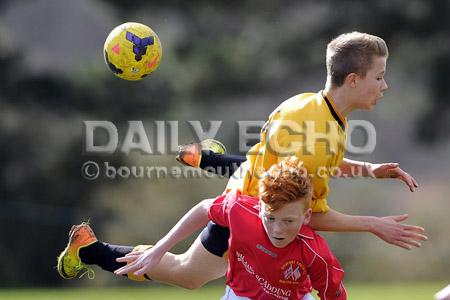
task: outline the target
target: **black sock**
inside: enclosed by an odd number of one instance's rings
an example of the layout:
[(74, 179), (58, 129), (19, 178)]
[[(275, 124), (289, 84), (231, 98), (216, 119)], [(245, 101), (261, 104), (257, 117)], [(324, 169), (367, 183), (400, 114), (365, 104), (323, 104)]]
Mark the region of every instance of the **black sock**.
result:
[(124, 256), (132, 251), (135, 248), (130, 246), (112, 245), (98, 241), (90, 245), (80, 249), (79, 254), (81, 261), (85, 264), (93, 264), (97, 265), (106, 271), (113, 272), (121, 267), (126, 265), (126, 263), (118, 262), (117, 263), (116, 258)]
[(231, 177), (233, 174), (246, 159), (245, 156), (232, 155), (224, 154), (218, 154), (212, 151), (208, 150), (202, 150), (202, 156), (200, 164), (200, 168), (213, 173), (228, 177)]

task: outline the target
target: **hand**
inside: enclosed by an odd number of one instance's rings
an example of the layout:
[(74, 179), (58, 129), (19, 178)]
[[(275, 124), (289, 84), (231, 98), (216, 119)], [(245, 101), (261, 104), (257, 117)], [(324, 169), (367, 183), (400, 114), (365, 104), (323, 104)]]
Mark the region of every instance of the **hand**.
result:
[(418, 185), (417, 181), (409, 174), (400, 168), (398, 163), (384, 163), (378, 164), (366, 163), (366, 168), (370, 176), (377, 178), (396, 178), (402, 181), (409, 187), (411, 192), (414, 192)]
[(411, 250), (413, 246), (416, 247), (421, 247), (421, 241), (427, 240), (427, 236), (423, 235), (425, 229), (419, 226), (403, 224), (401, 222), (406, 220), (409, 216), (405, 214), (406, 215), (390, 216), (376, 218), (376, 221), (373, 225), (371, 232), (386, 242), (400, 247), (409, 250)]
[(125, 262), (128, 264), (113, 272), (117, 275), (125, 275), (133, 272), (135, 276), (140, 276), (149, 273), (160, 261), (166, 252), (161, 250), (157, 247), (153, 247), (145, 251), (134, 251), (129, 253), (123, 257), (117, 258), (116, 261), (121, 262)]

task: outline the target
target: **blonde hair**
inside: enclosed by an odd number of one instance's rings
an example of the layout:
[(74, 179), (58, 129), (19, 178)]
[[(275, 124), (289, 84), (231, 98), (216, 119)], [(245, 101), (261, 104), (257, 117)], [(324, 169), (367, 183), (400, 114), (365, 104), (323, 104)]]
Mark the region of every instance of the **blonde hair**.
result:
[(289, 203), (301, 200), (305, 203), (304, 207), (305, 211), (310, 207), (312, 195), (312, 186), (309, 178), (301, 160), (294, 156), (285, 159), (277, 164), (272, 166), (268, 171), (263, 174), (259, 181), (259, 194), (260, 200), (264, 202), (267, 206), (269, 211), (275, 211), (283, 205)]
[(388, 57), (388, 49), (384, 40), (379, 37), (365, 33), (356, 32), (352, 32), (339, 35), (328, 44), (326, 54), (326, 58), (327, 74), (331, 81), (332, 86), (337, 87), (341, 86), (344, 82), (348, 74), (355, 73), (363, 77), (366, 75), (372, 64), (374, 56)]

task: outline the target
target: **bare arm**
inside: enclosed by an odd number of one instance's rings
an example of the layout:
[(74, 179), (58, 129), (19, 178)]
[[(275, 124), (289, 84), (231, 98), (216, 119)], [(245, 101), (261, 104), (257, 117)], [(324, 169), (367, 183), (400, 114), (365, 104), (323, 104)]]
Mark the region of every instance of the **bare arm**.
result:
[(127, 265), (115, 271), (115, 274), (122, 275), (133, 272), (138, 276), (148, 273), (157, 265), (163, 256), (168, 251), (179, 242), (183, 240), (208, 223), (208, 211), (210, 206), (214, 199), (208, 199), (201, 202), (195, 206), (181, 218), (173, 228), (159, 241), (155, 245), (155, 246), (145, 251), (138, 251), (132, 252), (123, 257), (117, 259), (118, 262), (126, 262)]
[(407, 219), (409, 215), (388, 216), (384, 217), (364, 216), (355, 216), (343, 214), (334, 210), (330, 210), (325, 213), (314, 213), (309, 225), (316, 230), (323, 231), (348, 232), (371, 232), (386, 242), (410, 250), (413, 246), (418, 247), (422, 246), (420, 242), (426, 240), (427, 238), (424, 234), (424, 229), (419, 226), (403, 224), (401, 222)]
[(161, 240), (157, 242), (155, 246), (165, 250), (166, 253), (168, 251), (179, 242), (183, 240), (191, 235), (196, 231), (205, 226), (209, 222), (208, 215), (208, 211), (210, 206), (214, 199), (206, 199), (199, 203), (195, 206), (180, 219), (177, 223)]
[(345, 158), (344, 158), (339, 167), (343, 176), (346, 177), (370, 177), (370, 175), (366, 166), (367, 162), (352, 160)]
[(418, 185), (417, 181), (409, 174), (400, 168), (399, 163), (384, 163), (376, 164), (368, 162), (357, 161), (344, 158), (340, 166), (341, 173), (343, 177), (354, 177), (361, 176), (359, 177), (385, 178), (395, 178), (400, 180), (404, 182), (409, 188), (411, 192), (414, 192)]
[(376, 217), (370, 216), (356, 216), (343, 214), (332, 209), (331, 208), (328, 212), (324, 213), (314, 213), (309, 224), (314, 230), (322, 231), (345, 232), (370, 232), (374, 222), (375, 222)]

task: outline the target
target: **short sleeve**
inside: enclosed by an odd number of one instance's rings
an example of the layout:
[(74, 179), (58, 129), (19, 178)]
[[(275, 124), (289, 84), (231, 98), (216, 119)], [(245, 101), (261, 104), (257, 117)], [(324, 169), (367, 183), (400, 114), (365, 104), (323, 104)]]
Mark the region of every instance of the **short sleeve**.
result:
[(311, 203), (311, 208), (313, 212), (318, 213), (323, 213), (328, 212), (330, 208), (329, 208), (326, 197), (321, 199), (313, 199)]
[(318, 291), (318, 296), (322, 299), (344, 300), (347, 299), (346, 292), (343, 284), (344, 272), (339, 262), (329, 248), (325, 240), (316, 234), (313, 248), (314, 250), (315, 256), (312, 263), (309, 267), (309, 274), (313, 288)]
[(216, 198), (210, 206), (208, 213), (208, 216), (210, 220), (219, 225), (225, 227), (229, 227), (229, 213), (230, 209), (236, 201), (236, 197), (238, 196), (238, 190), (233, 190), (225, 194), (220, 196)]

